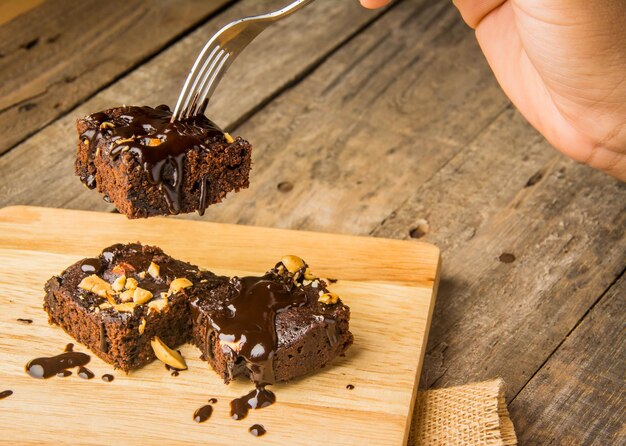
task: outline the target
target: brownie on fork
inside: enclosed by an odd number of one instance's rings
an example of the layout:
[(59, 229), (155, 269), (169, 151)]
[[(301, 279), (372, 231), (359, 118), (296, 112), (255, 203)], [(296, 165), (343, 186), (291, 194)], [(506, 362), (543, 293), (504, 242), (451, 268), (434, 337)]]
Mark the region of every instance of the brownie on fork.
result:
[(228, 192), (248, 187), (251, 162), (251, 144), (239, 137), (234, 139), (202, 114), (170, 123), (173, 114), (165, 104), (154, 108), (143, 106), (123, 106), (92, 114), (77, 121), (77, 129), (80, 137), (75, 164), (75, 172), (87, 187), (96, 189), (123, 214), (130, 218), (135, 218), (184, 213), (196, 211), (202, 214), (208, 205), (220, 202)]

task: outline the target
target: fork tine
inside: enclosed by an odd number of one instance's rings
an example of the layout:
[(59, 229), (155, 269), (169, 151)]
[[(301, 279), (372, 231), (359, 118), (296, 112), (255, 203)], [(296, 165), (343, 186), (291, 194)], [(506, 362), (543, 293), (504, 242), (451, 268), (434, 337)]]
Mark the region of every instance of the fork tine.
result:
[(192, 112), (192, 116), (204, 112), (208, 104), (207, 97), (210, 97), (215, 81), (220, 79), (226, 71), (230, 64), (226, 65), (227, 62), (231, 55), (229, 52), (225, 51), (220, 53), (216, 59), (217, 64), (211, 67), (214, 68), (206, 72), (202, 80), (197, 89), (198, 93), (197, 99), (195, 102)]
[[(182, 117), (186, 116), (190, 106), (193, 104), (194, 97), (197, 96), (197, 87), (198, 83), (208, 66), (212, 66), (215, 62), (216, 55), (220, 50), (220, 46), (216, 45), (204, 61), (201, 66), (198, 64), (200, 68), (196, 69), (194, 73), (190, 72), (191, 77), (193, 73), (193, 82), (191, 82), (180, 109), (180, 114)], [(198, 58), (198, 62), (202, 61)]]
[[(186, 79), (183, 87), (177, 101), (172, 118), (172, 122), (179, 117), (189, 104), (192, 97), (192, 93), (196, 90), (192, 86), (192, 81), (194, 86), (197, 82), (197, 75), (205, 68), (207, 64), (213, 57), (216, 51), (221, 47), (214, 37), (205, 45), (193, 65)], [(211, 50), (208, 56), (205, 61), (205, 56), (209, 51)], [(201, 66), (200, 71), (198, 71), (200, 66)], [(201, 65), (204, 60), (204, 63)]]

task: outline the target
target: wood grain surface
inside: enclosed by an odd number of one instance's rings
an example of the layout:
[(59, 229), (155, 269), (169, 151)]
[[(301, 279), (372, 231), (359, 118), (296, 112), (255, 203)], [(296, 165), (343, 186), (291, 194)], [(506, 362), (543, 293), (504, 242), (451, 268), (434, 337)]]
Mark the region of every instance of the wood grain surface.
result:
[(187, 0), (176, 2), (158, 0), (147, 2), (140, 0), (117, 0), (102, 2), (95, 0), (58, 0), (45, 2), (16, 18), (0, 28), (0, 69), (2, 79), (0, 90), (0, 153), (12, 148), (15, 144), (74, 107), (95, 92), (143, 60), (156, 53), (170, 42), (226, 4), (227, 0)]
[[(262, 423), (268, 431), (263, 444), (319, 444), (323, 442), (340, 445), (366, 444), (395, 445), (406, 439), (436, 289), (439, 252), (435, 246), (422, 243), (164, 219), (130, 221), (120, 215), (26, 207), (0, 209), (0, 337), (2, 386), (15, 392), (1, 403), (0, 424), (5, 442), (29, 442), (110, 444), (112, 439), (127, 444), (167, 443), (186, 444), (247, 444), (251, 438), (246, 428), (253, 423)], [(127, 375), (117, 371), (113, 383), (104, 383), (99, 377), (114, 370), (93, 355), (89, 367), (99, 378), (87, 382), (74, 375), (66, 379), (33, 380), (24, 371), (24, 364), (35, 357), (58, 354), (71, 339), (59, 327), (49, 326), (42, 305), (42, 287), (46, 280), (80, 258), (92, 256), (110, 244), (133, 240), (158, 245), (172, 255), (222, 274), (262, 273), (287, 252), (303, 256), (317, 274), (338, 280), (330, 286), (351, 308), (351, 329), (356, 341), (346, 354), (320, 373), (273, 387), (279, 401), (267, 409), (252, 412), (244, 421), (233, 421), (228, 414), (230, 400), (247, 392), (252, 384), (240, 381), (227, 386), (199, 359), (199, 351), (189, 344), (181, 348), (190, 368), (174, 379), (159, 361)], [(200, 426), (193, 422), (193, 412), (213, 396), (219, 400), (211, 419)], [(33, 319), (33, 324), (20, 323), (17, 318)], [(34, 430), (26, 419), (38, 420)], [(74, 228), (84, 228), (78, 235)]]
[[(254, 143), (252, 187), (209, 209), (203, 220), (429, 241), (441, 247), (443, 260), (442, 281), (421, 382), (425, 389), (503, 376), (521, 444), (612, 444), (626, 441), (623, 425), (612, 414), (622, 414), (626, 401), (615, 379), (602, 380), (603, 394), (595, 386), (604, 370), (621, 371), (619, 351), (611, 339), (586, 340), (604, 325), (615, 324), (608, 311), (597, 312), (623, 277), (626, 266), (626, 185), (560, 156), (514, 110), (493, 77), (471, 31), (463, 23), (450, 1), (396, 0), (385, 11), (360, 10), (356, 1), (317, 1), (279, 25), (268, 29), (235, 63), (208, 109), (209, 116)], [(155, 104), (173, 101), (193, 55), (216, 29), (234, 18), (270, 9), (282, 1), (241, 1), (219, 10), (218, 14), (147, 61), (135, 59), (131, 70), (107, 87), (93, 90), (95, 95), (0, 158), (0, 205), (25, 204), (112, 211), (97, 194), (84, 189), (71, 173), (75, 146), (74, 118), (97, 109), (121, 103)], [(594, 347), (594, 359), (583, 364), (571, 382), (546, 369), (568, 344), (584, 350), (587, 341)], [(596, 413), (605, 425), (588, 431)], [(568, 394), (577, 402), (566, 407)], [(200, 219), (193, 214), (176, 218)]]

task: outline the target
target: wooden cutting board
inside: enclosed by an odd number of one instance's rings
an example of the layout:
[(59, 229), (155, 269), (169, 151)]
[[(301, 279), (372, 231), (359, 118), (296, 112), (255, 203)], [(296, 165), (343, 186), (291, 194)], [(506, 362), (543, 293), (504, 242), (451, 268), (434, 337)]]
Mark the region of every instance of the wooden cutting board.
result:
[[(0, 442), (16, 443), (151, 444), (263, 444), (402, 445), (406, 440), (438, 282), (439, 249), (425, 243), (168, 219), (128, 220), (122, 215), (29, 207), (11, 207), (0, 210), (0, 390), (12, 390), (14, 394), (0, 401)], [(59, 354), (72, 339), (58, 327), (49, 325), (42, 307), (43, 283), (78, 259), (95, 255), (110, 244), (131, 241), (160, 245), (168, 254), (223, 274), (259, 274), (270, 268), (283, 254), (295, 254), (304, 258), (318, 275), (339, 280), (330, 287), (352, 308), (351, 330), (356, 341), (346, 354), (318, 373), (273, 387), (278, 403), (261, 410), (251, 411), (247, 418), (238, 422), (229, 418), (229, 401), (251, 390), (251, 383), (239, 381), (226, 386), (199, 358), (199, 351), (189, 344), (181, 347), (190, 369), (173, 378), (158, 361), (128, 375), (114, 369), (93, 355), (88, 366), (97, 376), (89, 382), (76, 376), (38, 380), (28, 377), (23, 366), (32, 358)], [(211, 419), (199, 425), (192, 420), (193, 412), (213, 397), (219, 399)], [(247, 429), (256, 422), (268, 429), (264, 437), (254, 438)], [(106, 373), (112, 373), (116, 379), (108, 384), (99, 378)], [(34, 320), (32, 324), (19, 323), (18, 318)], [(76, 351), (89, 352), (77, 343)]]

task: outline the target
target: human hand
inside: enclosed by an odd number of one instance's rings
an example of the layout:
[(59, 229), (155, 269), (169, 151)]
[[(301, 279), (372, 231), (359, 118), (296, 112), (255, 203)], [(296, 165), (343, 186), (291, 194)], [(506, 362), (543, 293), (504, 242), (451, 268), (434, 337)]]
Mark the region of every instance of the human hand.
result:
[[(626, 2), (620, 0), (453, 0), (466, 22), (475, 29), (478, 41), (497, 79), (505, 92), (529, 122), (542, 133), (551, 144), (568, 156), (602, 170), (626, 182)], [(379, 7), (389, 2), (384, 0), (360, 0), (365, 7)]]

